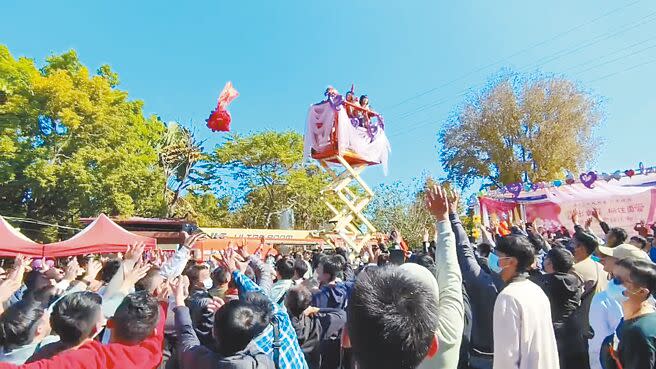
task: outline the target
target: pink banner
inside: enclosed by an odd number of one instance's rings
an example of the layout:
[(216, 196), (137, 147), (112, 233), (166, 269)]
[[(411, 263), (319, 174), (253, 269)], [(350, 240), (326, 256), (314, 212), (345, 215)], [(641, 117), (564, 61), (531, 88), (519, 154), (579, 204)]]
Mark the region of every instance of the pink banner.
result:
[[(559, 202), (556, 197), (548, 196), (553, 201), (525, 205), (527, 222), (534, 222), (538, 218), (547, 229), (552, 229), (563, 225), (569, 229), (573, 229), (571, 214), (575, 209), (578, 213), (580, 223), (584, 223), (591, 215), (594, 208), (600, 209), (602, 218), (612, 227), (622, 227), (630, 234), (635, 234), (634, 228), (637, 223), (644, 221), (649, 224), (654, 223), (655, 219), (656, 199), (656, 188), (640, 192), (603, 198), (590, 198)], [(593, 225), (593, 231), (600, 236), (601, 231)]]

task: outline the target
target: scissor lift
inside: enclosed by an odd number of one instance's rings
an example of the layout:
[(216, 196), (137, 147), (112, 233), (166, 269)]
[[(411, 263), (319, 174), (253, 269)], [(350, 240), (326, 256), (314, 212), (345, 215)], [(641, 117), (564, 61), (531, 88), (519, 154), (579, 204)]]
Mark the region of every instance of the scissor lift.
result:
[[(374, 193), (360, 175), (367, 167), (380, 164), (367, 161), (355, 153), (350, 151), (339, 153), (336, 136), (338, 121), (336, 114), (333, 124), (333, 132), (329, 149), (322, 152), (312, 152), (312, 157), (317, 160), (327, 173), (331, 176), (332, 180), (322, 191), (322, 199), (335, 216), (328, 221), (329, 227), (320, 231), (320, 236), (335, 247), (335, 238), (340, 239), (351, 248), (359, 251), (373, 236), (378, 231), (364, 214), (364, 210), (374, 197)], [(354, 105), (354, 109), (367, 110)]]

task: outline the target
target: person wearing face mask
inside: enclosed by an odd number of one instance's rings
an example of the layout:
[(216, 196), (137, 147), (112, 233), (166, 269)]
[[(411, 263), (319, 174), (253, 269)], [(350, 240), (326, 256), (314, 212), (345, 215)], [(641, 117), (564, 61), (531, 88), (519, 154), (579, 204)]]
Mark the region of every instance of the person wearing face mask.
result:
[[(588, 344), (589, 360), (591, 369), (601, 369), (600, 352), (602, 343), (606, 337), (612, 335), (621, 320), (623, 316), (622, 305), (617, 298), (621, 299), (622, 291), (621, 286), (614, 281), (610, 281), (606, 289), (594, 295), (590, 306), (589, 317), (589, 324), (594, 334), (589, 340)], [(618, 261), (630, 257), (645, 261), (649, 261), (648, 255), (634, 246), (627, 244), (623, 244), (613, 248), (600, 246), (596, 252), (600, 259), (605, 271), (611, 275), (614, 275), (614, 267)]]
[(212, 298), (208, 291), (212, 287), (213, 283), (210, 271), (207, 265), (203, 264), (194, 264), (186, 270), (184, 274), (189, 278), (189, 295), (185, 302), (189, 309), (194, 328), (198, 337), (203, 344), (213, 344), (212, 329), (212, 322), (211, 315), (207, 309), (208, 304), (211, 302)]
[(656, 311), (653, 301), (653, 295), (656, 290), (656, 265), (650, 261), (630, 257), (616, 261), (613, 271), (614, 275), (613, 284), (620, 287), (616, 289), (621, 293), (613, 294), (613, 298), (622, 304), (624, 317), (618, 326), (614, 335), (606, 338), (603, 345), (601, 359), (605, 368), (640, 369), (656, 369)]
[(493, 369), (559, 369), (559, 359), (556, 341), (552, 324), (550, 302), (542, 289), (528, 279), (528, 270), (534, 261), (534, 250), (528, 238), (521, 235), (510, 235), (498, 240), (494, 253), (498, 257), (490, 259), (491, 269), (498, 271), (506, 286), (499, 294), (494, 305), (493, 316), (494, 359), (493, 364)]
[(588, 367), (588, 359), (587, 340), (581, 333), (581, 327), (585, 325), (582, 321), (582, 314), (576, 314), (580, 306), (582, 291), (582, 280), (578, 275), (570, 273), (574, 262), (573, 255), (567, 250), (563, 248), (552, 248), (546, 254), (543, 265), (545, 273), (532, 280), (542, 288), (551, 303), (551, 314), (555, 336), (557, 343), (561, 369), (580, 369)]

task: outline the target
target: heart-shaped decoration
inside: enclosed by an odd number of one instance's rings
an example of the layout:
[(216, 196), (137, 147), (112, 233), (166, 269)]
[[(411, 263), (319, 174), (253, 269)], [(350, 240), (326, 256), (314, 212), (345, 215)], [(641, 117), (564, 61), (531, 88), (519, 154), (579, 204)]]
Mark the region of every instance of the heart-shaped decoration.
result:
[(630, 178), (635, 175), (635, 171), (633, 169), (629, 169), (624, 172), (626, 176), (628, 176)]
[(506, 184), (506, 188), (514, 197), (518, 197), (522, 190), (522, 186), (521, 183), (515, 182), (516, 183), (511, 183), (507, 185)]
[(553, 185), (557, 187), (563, 186), (561, 185), (563, 184), (561, 180), (555, 180), (554, 182), (553, 180)]
[(540, 187), (538, 183), (535, 183), (531, 184), (531, 189), (532, 191), (536, 191), (541, 188)]
[(530, 183), (526, 183), (525, 185), (524, 183), (524, 189), (527, 193), (528, 192), (531, 190), (531, 185)]
[(567, 178), (566, 181), (567, 184), (570, 185), (574, 184), (575, 182), (574, 178)]
[(581, 182), (588, 188), (593, 188), (594, 183), (597, 179), (598, 178), (596, 173), (592, 171), (589, 171), (591, 172), (581, 174), (579, 178), (580, 178)]
[(622, 176), (621, 172), (619, 170), (615, 171), (612, 175), (612, 179), (613, 178), (617, 180), (620, 180)]
[(600, 176), (601, 179), (607, 181), (607, 182), (611, 180), (612, 178), (610, 174), (603, 172)]

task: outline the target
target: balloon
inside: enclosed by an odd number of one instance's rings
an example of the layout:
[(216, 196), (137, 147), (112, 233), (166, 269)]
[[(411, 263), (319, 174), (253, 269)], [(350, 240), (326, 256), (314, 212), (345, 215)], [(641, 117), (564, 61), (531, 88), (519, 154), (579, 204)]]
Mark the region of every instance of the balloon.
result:
[(635, 175), (635, 171), (633, 169), (629, 169), (624, 172), (626, 175), (627, 176), (630, 178)]
[(506, 188), (514, 197), (518, 197), (522, 190), (522, 184), (518, 182), (514, 182), (516, 183), (511, 183), (507, 185), (506, 184)]
[(613, 178), (617, 180), (620, 180), (622, 176), (621, 172), (619, 170), (615, 171), (612, 175), (612, 179)]
[(591, 172), (581, 174), (579, 178), (580, 178), (581, 182), (588, 188), (593, 188), (594, 183), (597, 179), (598, 178), (596, 173), (592, 171), (589, 171)]
[(525, 185), (524, 183), (524, 189), (527, 193), (528, 192), (530, 191), (532, 187), (530, 183), (526, 183)]
[(556, 180), (554, 181), (553, 182), (554, 186), (559, 187), (562, 185), (562, 181), (560, 180)]
[(608, 182), (609, 181), (612, 179), (611, 175), (607, 173), (606, 174), (605, 172), (600, 175), (601, 179), (602, 179)]

